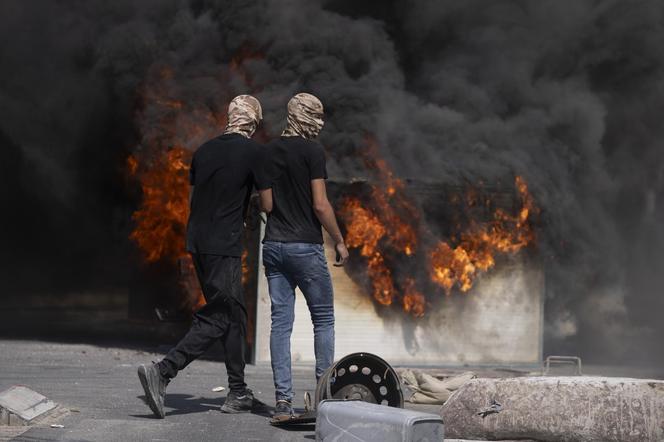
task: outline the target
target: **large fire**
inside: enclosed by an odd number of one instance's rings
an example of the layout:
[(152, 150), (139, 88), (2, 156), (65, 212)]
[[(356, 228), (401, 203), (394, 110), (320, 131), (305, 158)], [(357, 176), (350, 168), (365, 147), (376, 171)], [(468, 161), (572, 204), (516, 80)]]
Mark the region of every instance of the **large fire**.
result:
[(130, 156), (127, 161), (130, 173), (137, 178), (140, 183), (143, 197), (141, 207), (133, 213), (135, 227), (130, 236), (144, 253), (145, 260), (150, 263), (161, 259), (176, 260), (184, 256), (183, 241), (188, 213), (188, 195), (189, 189), (188, 174), (191, 151), (175, 146), (147, 158), (140, 154)]
[[(367, 268), (366, 272), (374, 300), (383, 305), (391, 305), (398, 299), (404, 311), (418, 318), (425, 314), (427, 302), (422, 290), (418, 289), (417, 268), (410, 263), (426, 267), (426, 279), (449, 295), (456, 286), (461, 292), (468, 292), (479, 275), (494, 267), (497, 254), (514, 254), (533, 242), (535, 237), (529, 218), (537, 209), (522, 177), (516, 176), (515, 181), (520, 203), (520, 207), (515, 216), (498, 207), (493, 213), (490, 221), (471, 220), (469, 224), (446, 240), (424, 244), (418, 239), (423, 235), (431, 237), (431, 232), (421, 225), (419, 211), (407, 195), (403, 181), (395, 178), (384, 160), (380, 159), (376, 141), (368, 136), (364, 153), (364, 160), (368, 170), (374, 175), (370, 184), (370, 197), (348, 196), (342, 202), (340, 214), (347, 230), (346, 239), (349, 248), (357, 250), (360, 256), (365, 258)], [(468, 204), (474, 205), (476, 196), (471, 188), (467, 194)]]
[[(408, 195), (403, 181), (395, 176), (385, 160), (380, 157), (378, 144), (373, 137), (366, 137), (363, 158), (366, 168), (372, 175), (369, 197), (349, 196), (341, 201), (340, 216), (347, 230), (346, 240), (349, 248), (356, 250), (365, 262), (367, 279), (373, 297), (381, 306), (397, 305), (414, 317), (424, 316), (427, 306), (427, 299), (422, 292), (431, 293), (423, 278), (449, 296), (454, 289), (467, 293), (480, 275), (493, 267), (498, 254), (514, 254), (533, 242), (535, 236), (529, 219), (537, 209), (523, 179), (517, 176), (515, 182), (521, 207), (513, 215), (502, 209), (495, 209), (489, 222), (474, 220), (445, 240), (431, 241), (432, 234), (420, 222), (421, 215), (416, 205)], [(134, 214), (135, 227), (131, 236), (142, 252), (147, 264), (165, 260), (179, 270), (182, 289), (186, 295), (180, 308), (193, 311), (204, 304), (204, 298), (196, 281), (192, 261), (183, 246), (189, 207), (188, 203), (189, 193), (188, 172), (193, 149), (208, 139), (218, 134), (225, 124), (225, 113), (213, 111), (201, 103), (188, 101), (182, 98), (171, 70), (165, 67), (140, 91), (146, 107), (138, 115), (143, 127), (141, 144), (127, 161), (128, 171), (140, 182), (142, 193), (141, 206)], [(243, 68), (243, 59), (261, 58), (249, 52), (240, 54), (231, 61), (229, 69), (250, 86), (251, 78)], [(248, 282), (247, 251), (243, 255), (243, 283)], [(474, 198), (472, 190), (466, 196), (469, 201)], [(231, 96), (219, 98), (228, 102)]]
[[(142, 194), (141, 206), (133, 213), (134, 227), (130, 237), (140, 249), (146, 263), (165, 261), (179, 272), (179, 281), (183, 295), (179, 308), (184, 311), (193, 312), (205, 304), (190, 255), (185, 251), (185, 237), (189, 208), (189, 168), (194, 149), (209, 139), (220, 134), (226, 123), (225, 105), (234, 94), (223, 86), (214, 98), (207, 95), (192, 99), (190, 92), (178, 82), (174, 71), (166, 66), (156, 71), (139, 92), (144, 106), (137, 116), (141, 130), (141, 144), (127, 160), (127, 170), (140, 183)], [(251, 79), (244, 66), (245, 61), (260, 59), (261, 55), (242, 47), (229, 63), (228, 72), (222, 73), (217, 81), (223, 84), (231, 83), (231, 77), (239, 78), (252, 90)], [(249, 281), (249, 270), (246, 249), (242, 256), (242, 282), (245, 286)], [(215, 110), (207, 103), (212, 99), (217, 105)]]
[[(128, 157), (127, 162), (129, 173), (140, 182), (143, 197), (141, 207), (132, 214), (135, 226), (130, 236), (142, 252), (147, 263), (152, 263), (162, 260), (169, 262), (173, 268), (177, 268), (181, 276), (179, 280), (184, 295), (178, 308), (191, 312), (205, 304), (200, 287), (195, 281), (195, 270), (190, 256), (185, 252), (183, 242), (188, 214), (188, 175), (191, 152), (183, 147), (175, 146), (162, 151), (149, 149)], [(148, 151), (151, 155), (147, 156)]]
[(225, 124), (225, 114), (212, 112), (208, 107), (187, 102), (179, 96), (180, 92), (171, 69), (162, 67), (140, 92), (144, 107), (137, 116), (143, 127), (141, 144), (127, 160), (128, 172), (140, 183), (142, 194), (141, 206), (133, 213), (134, 227), (130, 237), (140, 249), (147, 264), (162, 261), (169, 263), (180, 275), (179, 281), (184, 295), (178, 308), (185, 311), (194, 311), (206, 303), (196, 279), (194, 267), (190, 255), (186, 253), (184, 240), (189, 209), (189, 170), (193, 147), (218, 134)]
[(521, 205), (517, 215), (513, 216), (497, 208), (490, 223), (482, 223), (472, 222), (467, 231), (461, 233), (461, 241), (454, 247), (447, 242), (441, 240), (436, 247), (429, 254), (431, 265), (431, 279), (445, 290), (449, 295), (455, 285), (463, 292), (468, 292), (472, 287), (474, 281), (480, 272), (485, 272), (495, 265), (494, 257), (497, 253), (514, 254), (529, 244), (534, 240), (534, 233), (528, 220), (530, 215), (535, 208), (533, 200), (522, 177), (516, 176), (515, 183), (519, 194)]
[[(367, 272), (371, 282), (374, 299), (384, 305), (391, 305), (397, 293), (392, 273), (385, 260), (385, 252), (402, 254), (406, 256), (413, 255), (417, 248), (416, 226), (417, 222), (416, 212), (408, 200), (403, 197), (404, 182), (394, 177), (386, 162), (378, 156), (377, 143), (368, 136), (364, 159), (367, 168), (376, 172), (381, 185), (373, 185), (371, 193), (372, 209), (366, 208), (358, 198), (348, 198), (344, 201), (340, 210), (340, 215), (346, 221), (347, 235), (346, 240), (348, 247), (359, 249), (362, 256), (367, 258)], [(412, 289), (411, 299), (421, 298)]]

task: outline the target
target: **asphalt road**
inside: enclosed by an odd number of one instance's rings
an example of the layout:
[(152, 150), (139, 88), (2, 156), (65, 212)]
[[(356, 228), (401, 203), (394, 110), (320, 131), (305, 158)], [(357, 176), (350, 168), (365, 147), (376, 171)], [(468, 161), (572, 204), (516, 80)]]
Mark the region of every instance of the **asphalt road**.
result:
[[(269, 413), (230, 415), (220, 413), (219, 409), (227, 392), (212, 392), (213, 387), (226, 386), (226, 371), (223, 363), (207, 360), (196, 360), (173, 380), (166, 391), (166, 419), (156, 419), (142, 400), (143, 392), (135, 371), (139, 364), (159, 360), (167, 348), (158, 349), (147, 347), (128, 349), (105, 345), (74, 344), (24, 340), (0, 340), (0, 391), (18, 384), (25, 385), (57, 402), (69, 411), (31, 428), (0, 427), (0, 440), (34, 441), (314, 441), (314, 424), (294, 429), (275, 428), (268, 424)], [(270, 405), (274, 403), (271, 369), (268, 364), (247, 365), (246, 373), (248, 384), (254, 391), (256, 397)], [(661, 368), (638, 369), (633, 367), (612, 367), (584, 366), (584, 374), (649, 378), (664, 378)], [(294, 365), (293, 370), (296, 407), (303, 407), (302, 399), (304, 391), (313, 392), (315, 388), (314, 371), (312, 365)], [(473, 369), (481, 377), (512, 376), (520, 373), (484, 367)], [(412, 405), (407, 403), (405, 407), (436, 413), (439, 406)], [(441, 369), (437, 371), (450, 372), (472, 368), (465, 367), (458, 369)], [(65, 428), (50, 428), (51, 423), (62, 424)]]
[[(227, 385), (224, 363), (203, 360), (195, 361), (175, 378), (168, 387), (166, 399), (166, 419), (156, 419), (141, 398), (143, 392), (136, 374), (137, 365), (161, 358), (162, 354), (152, 351), (99, 347), (94, 345), (53, 343), (29, 341), (0, 341), (0, 391), (17, 384), (24, 384), (73, 411), (56, 421), (65, 428), (50, 428), (51, 421), (31, 429), (12, 440), (27, 441), (236, 441), (305, 441), (314, 439), (314, 427), (309, 425), (299, 430), (284, 430), (268, 425), (268, 415), (243, 414), (229, 415), (218, 412), (227, 392), (212, 392), (214, 387)], [(247, 380), (256, 397), (270, 405), (274, 402), (270, 365), (248, 365), (246, 370)], [(313, 366), (295, 366), (293, 371), (297, 406), (302, 406), (302, 393), (306, 390), (313, 391), (315, 387)], [(0, 440), (13, 437), (18, 430), (0, 427)]]

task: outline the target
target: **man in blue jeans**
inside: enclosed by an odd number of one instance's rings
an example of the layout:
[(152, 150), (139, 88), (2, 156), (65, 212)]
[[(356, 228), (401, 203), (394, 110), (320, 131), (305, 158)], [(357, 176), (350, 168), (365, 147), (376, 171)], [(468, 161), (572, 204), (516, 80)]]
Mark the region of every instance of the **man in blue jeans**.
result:
[(311, 94), (301, 93), (294, 96), (288, 103), (287, 127), (279, 138), (268, 144), (266, 155), (266, 189), (260, 189), (262, 207), (269, 214), (263, 245), (263, 258), (271, 302), (271, 321), (270, 349), (276, 397), (275, 420), (288, 419), (292, 414), (292, 389), (290, 340), (294, 319), (295, 288), (299, 287), (307, 302), (314, 328), (314, 342), (317, 380), (334, 361), (334, 320), (333, 289), (324, 252), (321, 225), (329, 233), (335, 244), (337, 266), (343, 265), (349, 255), (326, 193), (325, 181), (327, 174), (323, 147), (314, 140), (323, 126), (323, 104)]

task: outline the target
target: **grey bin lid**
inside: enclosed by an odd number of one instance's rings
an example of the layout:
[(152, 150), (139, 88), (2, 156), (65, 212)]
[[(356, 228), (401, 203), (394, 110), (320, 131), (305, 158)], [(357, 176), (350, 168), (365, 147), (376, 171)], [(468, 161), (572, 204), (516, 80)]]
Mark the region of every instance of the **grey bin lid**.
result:
[(444, 427), (442, 418), (438, 415), (417, 411), (379, 405), (356, 400), (347, 401), (341, 400), (325, 400), (319, 403), (316, 424), (316, 441), (348, 440), (359, 441), (403, 442), (418, 441), (444, 441)]

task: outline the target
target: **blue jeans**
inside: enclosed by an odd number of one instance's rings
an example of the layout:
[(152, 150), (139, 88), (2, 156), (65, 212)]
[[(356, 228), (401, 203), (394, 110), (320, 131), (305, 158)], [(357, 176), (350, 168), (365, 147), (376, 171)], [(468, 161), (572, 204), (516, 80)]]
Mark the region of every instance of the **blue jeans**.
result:
[(271, 302), (271, 322), (270, 349), (276, 400), (285, 400), (292, 401), (291, 353), (290, 342), (294, 321), (295, 289), (298, 286), (304, 295), (313, 322), (317, 380), (334, 361), (334, 313), (332, 284), (322, 244), (302, 243), (286, 243), (266, 241), (263, 246), (263, 258)]

